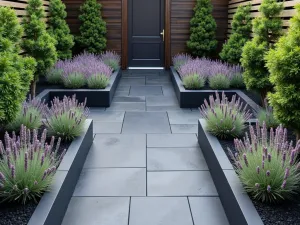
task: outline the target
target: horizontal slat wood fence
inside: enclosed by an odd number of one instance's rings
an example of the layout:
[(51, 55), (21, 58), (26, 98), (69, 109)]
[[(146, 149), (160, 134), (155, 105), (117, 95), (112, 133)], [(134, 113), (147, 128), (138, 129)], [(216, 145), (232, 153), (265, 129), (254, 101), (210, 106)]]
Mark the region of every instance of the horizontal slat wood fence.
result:
[[(251, 11), (251, 17), (253, 18), (258, 17), (260, 16), (260, 12), (258, 10), (261, 4), (262, 0), (234, 0), (229, 0), (228, 7), (228, 30), (227, 34), (230, 35), (232, 31), (231, 27), (232, 19), (234, 14), (237, 10), (238, 6), (241, 6), (246, 5), (250, 3), (252, 4)], [(284, 8), (280, 16), (282, 18), (283, 22), (283, 30), (285, 31), (288, 29), (289, 25), (289, 21), (292, 16), (295, 15), (296, 11), (294, 8), (295, 4), (300, 4), (300, 0), (287, 0), (283, 2)]]

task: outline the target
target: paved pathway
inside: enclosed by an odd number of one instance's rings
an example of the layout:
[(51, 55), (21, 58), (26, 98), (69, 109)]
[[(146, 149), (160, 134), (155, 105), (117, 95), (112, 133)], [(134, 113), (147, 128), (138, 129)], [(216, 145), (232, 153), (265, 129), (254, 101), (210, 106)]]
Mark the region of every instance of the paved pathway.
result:
[(168, 72), (150, 71), (124, 71), (112, 104), (110, 108), (104, 109), (99, 108), (91, 109), (91, 117), (94, 121), (94, 129), (95, 137), (84, 167), (63, 222), (62, 225), (228, 225), (227, 219), (225, 215), (215, 187), (196, 138), (197, 128), (198, 110), (188, 109), (180, 109), (169, 77)]

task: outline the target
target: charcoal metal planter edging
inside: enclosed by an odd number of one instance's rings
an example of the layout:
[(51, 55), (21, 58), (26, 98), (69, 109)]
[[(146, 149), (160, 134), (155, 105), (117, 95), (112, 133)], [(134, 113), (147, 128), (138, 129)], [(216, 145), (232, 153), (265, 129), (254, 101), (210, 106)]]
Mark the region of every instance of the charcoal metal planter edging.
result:
[(104, 89), (47, 89), (40, 93), (37, 97), (43, 100), (44, 98), (46, 102), (49, 102), (55, 97), (63, 98), (63, 96), (71, 96), (75, 94), (79, 102), (84, 102), (85, 98), (87, 98), (87, 106), (90, 107), (109, 107), (111, 103), (113, 98), (120, 79), (122, 75), (122, 73), (121, 69), (117, 69), (111, 76), (109, 85)]
[(54, 179), (49, 192), (46, 192), (41, 199), (30, 220), (27, 225), (57, 225), (61, 224), (79, 177), (84, 164), (85, 160), (93, 141), (93, 121), (89, 118), (85, 123), (83, 135), (75, 139), (71, 144), (68, 149), (66, 154), (61, 163), (54, 177)]
[[(204, 99), (208, 99), (210, 95), (214, 94), (216, 90), (186, 90), (183, 85), (182, 81), (179, 75), (176, 70), (172, 66), (171, 69), (171, 78), (179, 104), (181, 108), (194, 108), (198, 107), (202, 104), (204, 103)], [(260, 110), (260, 106), (256, 104), (256, 103), (240, 90), (235, 90), (231, 89), (233, 90), (218, 90), (219, 93), (225, 92), (226, 96), (230, 99), (235, 94), (245, 101), (254, 111), (256, 113)]]
[(231, 163), (223, 149), (220, 143), (216, 137), (210, 134), (205, 131), (206, 121), (201, 118), (198, 122), (198, 141), (200, 148), (201, 148), (217, 190), (225, 212), (229, 221), (230, 225), (264, 225), (251, 200), (248, 195), (245, 191), (238, 177), (235, 172), (233, 167)]

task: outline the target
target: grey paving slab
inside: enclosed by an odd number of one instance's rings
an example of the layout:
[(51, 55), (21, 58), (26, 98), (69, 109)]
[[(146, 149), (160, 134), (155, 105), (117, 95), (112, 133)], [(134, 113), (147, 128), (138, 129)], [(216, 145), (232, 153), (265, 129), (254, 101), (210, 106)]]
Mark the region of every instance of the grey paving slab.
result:
[(174, 111), (172, 112), (168, 112), (168, 116), (169, 118), (170, 124), (198, 124), (198, 121), (200, 117), (200, 113), (196, 111), (191, 111), (187, 112), (183, 111)]
[(122, 133), (171, 133), (171, 132), (168, 120), (167, 113), (163, 112), (126, 112), (122, 130)]
[(181, 197), (153, 197), (149, 198), (141, 197), (134, 197), (131, 199), (130, 216), (129, 225), (193, 225), (193, 223), (190, 212), (188, 203), (187, 198)]
[(129, 92), (130, 88), (130, 86), (118, 86), (116, 90), (116, 91), (125, 92)]
[(147, 137), (147, 147), (198, 147), (197, 139), (195, 134), (148, 134)]
[(62, 224), (63, 225), (85, 225), (83, 224), (92, 225), (128, 225), (129, 204), (130, 200), (129, 197), (93, 197), (95, 198), (87, 197), (73, 197), (70, 202)]
[(72, 196), (101, 196), (99, 197), (108, 196), (146, 196), (146, 168), (101, 168), (99, 169), (83, 169), (74, 192)]
[(160, 86), (131, 86), (130, 92), (129, 95), (132, 96), (153, 96), (162, 95), (162, 87)]
[(116, 91), (114, 95), (114, 97), (119, 96), (128, 96), (129, 95), (129, 91)]
[(193, 218), (194, 220), (194, 225), (203, 225), (204, 223), (208, 225), (229, 225), (229, 223), (226, 216), (220, 200), (218, 197), (189, 197), (189, 200)]
[(107, 111), (144, 111), (146, 110), (145, 103), (146, 102), (112, 102), (111, 106), (110, 107), (105, 110)]
[(122, 78), (119, 83), (119, 86), (124, 86), (139, 85), (145, 85), (145, 78)]
[(154, 77), (149, 76), (147, 77), (146, 78), (146, 85), (156, 85), (169, 84), (171, 83), (170, 78), (166, 76)]
[(173, 124), (172, 123), (171, 128), (172, 133), (197, 133), (198, 127), (196, 124)]
[(208, 170), (207, 164), (200, 148), (147, 148), (147, 170), (150, 171), (177, 170)]
[(147, 172), (147, 190), (148, 196), (218, 196), (217, 192), (210, 174), (209, 171), (169, 171), (165, 172)]
[(112, 133), (117, 134), (121, 133), (122, 125), (124, 123), (120, 122), (104, 122), (94, 121), (93, 124), (93, 133)]
[(144, 102), (146, 101), (145, 96), (116, 96), (114, 97), (112, 102)]
[(92, 146), (89, 152), (85, 163), (84, 168), (114, 167), (146, 167), (146, 135), (142, 134), (131, 135), (123, 134), (98, 134), (95, 138)]
[(124, 117), (125, 113), (124, 109), (123, 111), (116, 112), (100, 111), (96, 112), (96, 111), (93, 112), (90, 117), (95, 121), (108, 122), (123, 122)]
[(146, 111), (153, 112), (161, 112), (176, 111), (181, 111), (185, 109), (178, 108), (180, 107), (173, 105), (175, 106), (146, 106)]
[(157, 96), (149, 96), (147, 97), (146, 98), (146, 106), (177, 106), (175, 107), (179, 108), (179, 105), (177, 100), (175, 96), (173, 97)]

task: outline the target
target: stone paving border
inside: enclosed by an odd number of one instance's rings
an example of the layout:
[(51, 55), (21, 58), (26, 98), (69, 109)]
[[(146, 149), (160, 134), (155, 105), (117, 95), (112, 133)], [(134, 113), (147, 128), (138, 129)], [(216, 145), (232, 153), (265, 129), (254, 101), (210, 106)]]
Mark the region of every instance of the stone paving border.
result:
[(75, 94), (79, 102), (84, 102), (85, 98), (87, 98), (87, 106), (90, 107), (108, 107), (110, 106), (120, 80), (122, 75), (122, 71), (119, 69), (111, 75), (110, 82), (108, 86), (104, 89), (47, 89), (40, 93), (37, 97), (41, 99), (45, 99), (46, 102), (49, 102), (55, 97), (63, 98), (63, 96), (71, 96)]
[[(170, 73), (175, 92), (181, 108), (196, 108), (200, 106), (200, 105), (204, 103), (204, 99), (208, 99), (210, 95), (214, 95), (215, 91), (216, 90), (186, 90), (184, 87), (179, 75), (175, 70), (174, 67), (171, 67)], [(220, 94), (224, 91), (226, 95), (229, 99), (235, 94), (245, 101), (256, 113), (262, 108), (258, 105), (256, 103), (240, 90), (217, 90)]]
[(245, 191), (238, 177), (235, 172), (233, 167), (217, 138), (210, 134), (205, 131), (206, 122), (202, 118), (198, 122), (198, 141), (199, 145), (202, 150), (219, 195), (219, 196), (228, 219), (231, 225), (264, 225), (251, 200), (248, 195)]
[(41, 199), (30, 220), (28, 225), (56, 225), (61, 224), (76, 185), (85, 161), (85, 160), (93, 141), (93, 121), (89, 119), (85, 122), (83, 134), (72, 142), (54, 177), (54, 179), (49, 192), (46, 192)]

